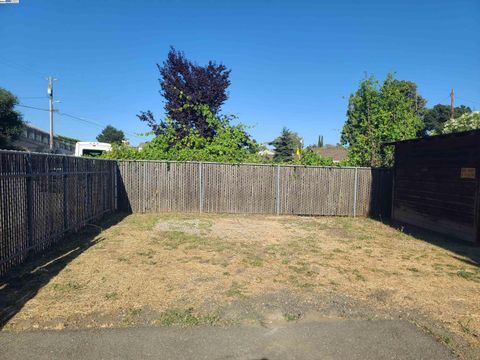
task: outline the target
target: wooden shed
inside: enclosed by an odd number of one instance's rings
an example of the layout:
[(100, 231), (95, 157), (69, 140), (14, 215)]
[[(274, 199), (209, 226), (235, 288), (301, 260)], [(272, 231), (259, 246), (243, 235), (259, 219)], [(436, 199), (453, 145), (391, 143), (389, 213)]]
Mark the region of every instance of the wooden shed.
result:
[(425, 228), (480, 245), (479, 212), (480, 130), (471, 131), (396, 142), (388, 145), (395, 145), (395, 160), (393, 180), (392, 219), (397, 222), (409, 224)]

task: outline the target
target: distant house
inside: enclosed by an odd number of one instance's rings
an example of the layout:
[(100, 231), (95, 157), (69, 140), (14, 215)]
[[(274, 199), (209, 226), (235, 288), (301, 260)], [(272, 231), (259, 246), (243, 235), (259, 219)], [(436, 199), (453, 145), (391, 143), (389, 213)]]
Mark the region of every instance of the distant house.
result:
[[(29, 124), (27, 124), (24, 129), (22, 134), (14, 143), (15, 146), (21, 149), (32, 152), (50, 152), (49, 142), (50, 138), (49, 132), (35, 127)], [(54, 152), (60, 154), (73, 155), (75, 152), (75, 141), (63, 138), (59, 136), (54, 136)]]
[(314, 151), (319, 155), (322, 157), (327, 158), (332, 158), (334, 163), (337, 163), (347, 158), (347, 150), (344, 148), (340, 146), (329, 145), (325, 145), (325, 146), (319, 148), (315, 148)]
[(265, 158), (272, 159), (274, 155), (274, 151), (273, 151), (269, 149), (265, 149), (258, 152), (258, 155)]

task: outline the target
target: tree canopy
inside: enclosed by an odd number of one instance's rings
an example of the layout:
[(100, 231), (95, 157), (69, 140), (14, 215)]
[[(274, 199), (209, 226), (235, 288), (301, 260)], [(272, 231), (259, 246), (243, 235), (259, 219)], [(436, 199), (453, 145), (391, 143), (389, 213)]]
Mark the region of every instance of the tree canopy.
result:
[(211, 137), (204, 137), (197, 128), (186, 128), (183, 137), (178, 137), (176, 123), (167, 117), (163, 122), (163, 126), (159, 128), (155, 138), (149, 142), (140, 150), (126, 145), (114, 146), (111, 152), (107, 152), (103, 155), (109, 158), (187, 161), (211, 161), (235, 163), (244, 162), (257, 162), (261, 161), (257, 153), (259, 147), (256, 141), (252, 139), (246, 130), (247, 126), (240, 124), (234, 125), (230, 122), (235, 118), (227, 115), (219, 116), (212, 113), (208, 105), (185, 105), (180, 110), (196, 111), (205, 118), (209, 125), (214, 131), (215, 135)]
[(13, 143), (21, 134), (25, 126), (22, 116), (20, 113), (14, 110), (15, 105), (18, 104), (18, 99), (10, 92), (0, 87), (0, 149), (15, 149)]
[(468, 113), (465, 113), (459, 117), (447, 120), (444, 125), (442, 130), (444, 134), (450, 133), (467, 131), (471, 130), (480, 129), (480, 112), (472, 112)]
[[(438, 104), (429, 109), (425, 112), (424, 119), (424, 127), (421, 132), (419, 136), (426, 136), (430, 135), (441, 134), (443, 131), (444, 124), (451, 118), (451, 107), (448, 105)], [(473, 112), (470, 108), (462, 105), (454, 108), (454, 118), (458, 118), (465, 114)]]
[(294, 156), (296, 149), (302, 149), (302, 140), (300, 136), (296, 133), (284, 127), (280, 135), (268, 144), (274, 146), (274, 153), (273, 160), (276, 162), (289, 162), (294, 160)]
[(348, 160), (350, 164), (358, 166), (368, 166), (377, 167), (390, 166), (393, 162), (393, 150), (389, 147), (382, 146), (384, 142), (411, 138), (415, 137), (417, 132), (422, 128), (422, 121), (418, 112), (418, 105), (414, 103), (421, 100), (412, 95), (413, 83), (394, 79), (393, 74), (388, 74), (382, 85), (373, 77), (369, 77), (362, 80), (356, 92), (349, 97), (346, 123), (343, 127), (341, 135), (341, 145), (349, 145), (348, 154)]
[(123, 144), (121, 143), (125, 140), (125, 136), (123, 132), (123, 131), (120, 130), (110, 125), (107, 125), (97, 137), (96, 136), (97, 141), (102, 142), (113, 144)]
[(189, 135), (189, 129), (194, 129), (203, 137), (214, 137), (215, 129), (201, 113), (195, 111), (193, 107), (185, 107), (185, 105), (206, 105), (213, 115), (218, 115), (222, 105), (229, 98), (226, 90), (230, 84), (230, 71), (222, 64), (217, 64), (213, 61), (209, 61), (207, 65), (203, 66), (198, 65), (187, 59), (184, 53), (172, 47), (162, 65), (157, 64), (160, 74), (161, 95), (165, 98), (165, 110), (170, 121), (169, 125), (162, 121), (158, 124), (151, 111), (142, 112), (138, 117), (143, 121), (147, 122), (156, 134), (160, 133), (164, 127), (175, 127), (178, 137), (182, 138)]

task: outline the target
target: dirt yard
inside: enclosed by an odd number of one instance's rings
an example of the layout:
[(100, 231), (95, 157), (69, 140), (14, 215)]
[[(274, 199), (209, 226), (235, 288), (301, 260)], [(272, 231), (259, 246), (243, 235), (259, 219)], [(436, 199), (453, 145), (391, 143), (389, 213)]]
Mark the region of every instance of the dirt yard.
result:
[(480, 249), (433, 239), (426, 241), (406, 234), (380, 222), (363, 218), (297, 217), (179, 214), (141, 215), (128, 215), (115, 224), (100, 224), (107, 229), (100, 231), (93, 227), (41, 259), (34, 261), (0, 284), (0, 306), (5, 330), (53, 329), (142, 325), (182, 325), (213, 324), (221, 326), (247, 322), (266, 324), (276, 321), (297, 321), (303, 319), (324, 319), (333, 317), (370, 319), (404, 318), (418, 325), (463, 357), (474, 358), (480, 354)]

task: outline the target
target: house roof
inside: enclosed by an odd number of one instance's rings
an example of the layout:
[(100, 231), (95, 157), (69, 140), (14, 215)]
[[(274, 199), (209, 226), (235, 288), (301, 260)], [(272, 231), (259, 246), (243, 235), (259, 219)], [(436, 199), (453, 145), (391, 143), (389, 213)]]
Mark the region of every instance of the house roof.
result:
[(343, 160), (347, 158), (347, 151), (345, 148), (338, 146), (328, 146), (328, 145), (323, 147), (315, 149), (315, 152), (319, 155), (326, 158), (331, 158), (335, 161), (339, 161)]

